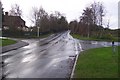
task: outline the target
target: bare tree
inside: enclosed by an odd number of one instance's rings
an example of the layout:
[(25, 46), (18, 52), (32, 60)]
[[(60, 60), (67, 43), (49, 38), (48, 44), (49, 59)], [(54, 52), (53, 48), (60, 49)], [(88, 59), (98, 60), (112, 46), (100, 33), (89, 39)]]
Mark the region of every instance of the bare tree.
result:
[(100, 17), (99, 22), (100, 20), (100, 26), (104, 25), (103, 24), (103, 18), (105, 15), (104, 10), (105, 12), (104, 7), (102, 3), (100, 3), (99, 8), (99, 15)]
[(92, 37), (95, 36), (99, 37), (103, 35), (104, 31), (103, 24), (103, 18), (105, 15), (105, 9), (102, 3), (98, 2), (94, 2), (94, 3), (87, 7), (83, 10), (82, 16), (80, 16), (80, 22), (75, 24), (74, 20), (73, 22), (72, 20), (69, 24), (69, 26), (72, 30), (72, 33), (77, 33), (83, 36), (91, 37), (90, 36)]
[(92, 9), (93, 13), (93, 20), (94, 24), (99, 26), (100, 27), (99, 32), (99, 36), (101, 39), (101, 35), (102, 36), (104, 32), (103, 23), (103, 18), (105, 15), (105, 9), (103, 4), (99, 2), (96, 3), (95, 1), (93, 4), (91, 4)]
[(34, 26), (37, 26), (38, 12), (38, 8), (37, 7), (33, 7), (32, 10), (31, 14), (32, 12), (31, 17), (30, 19), (33, 24), (34, 22)]
[(110, 19), (108, 19), (107, 23), (107, 27), (105, 27), (109, 29), (110, 25)]
[(91, 5), (92, 8), (91, 8), (93, 12), (93, 20), (94, 24), (97, 24), (101, 26), (103, 25), (103, 18), (105, 15), (105, 9), (102, 3), (98, 2), (98, 3), (95, 2), (92, 4)]
[(93, 12), (91, 8), (88, 7), (84, 10), (82, 11), (84, 11), (82, 15), (81, 19), (84, 25), (88, 26), (87, 27), (86, 30), (87, 28), (87, 35), (89, 39), (90, 33), (90, 24), (91, 26), (94, 22), (93, 23), (94, 20), (93, 19), (94, 15), (93, 17)]
[(32, 9), (31, 20), (34, 24), (36, 26), (40, 25), (38, 24), (40, 21), (40, 19), (43, 19), (41, 18), (47, 15), (48, 15), (42, 7), (38, 8), (37, 7), (33, 7)]
[(98, 10), (97, 11), (98, 7), (96, 2), (92, 3), (94, 4), (91, 4), (91, 8), (93, 13), (93, 23), (96, 24), (97, 24), (97, 22)]
[(35, 27), (40, 28), (40, 32), (48, 32), (50, 28), (49, 25), (49, 17), (46, 11), (41, 7), (40, 8), (34, 7), (32, 11), (32, 16), (31, 14), (32, 18), (31, 21), (33, 22)]
[(43, 33), (53, 32), (57, 32), (65, 30), (67, 30), (68, 26), (68, 21), (67, 23), (66, 17), (63, 16), (60, 12), (56, 11), (54, 11), (56, 12), (49, 15), (48, 14), (42, 7), (38, 8), (34, 7), (32, 11), (32, 17), (31, 21), (33, 22), (36, 27), (40, 27), (40, 32)]
[(21, 10), (19, 5), (17, 4), (15, 4), (11, 6), (11, 10), (9, 12), (10, 15), (15, 16), (22, 16), (22, 10)]

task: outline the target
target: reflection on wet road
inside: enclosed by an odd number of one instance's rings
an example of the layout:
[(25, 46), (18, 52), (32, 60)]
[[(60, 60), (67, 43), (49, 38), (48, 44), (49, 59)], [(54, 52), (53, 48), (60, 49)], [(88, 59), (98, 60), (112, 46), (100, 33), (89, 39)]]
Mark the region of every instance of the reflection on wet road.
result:
[(78, 47), (79, 42), (72, 38), (73, 37), (69, 35), (69, 31), (61, 33), (58, 34), (54, 34), (47, 38), (41, 39), (39, 40), (38, 38), (37, 40), (33, 39), (23, 40), (24, 41), (30, 43), (29, 45), (9, 52), (7, 52), (2, 55), (4, 63), (5, 64), (3, 70), (4, 75), (8, 78), (69, 78), (72, 70), (72, 64), (73, 66), (75, 56), (79, 51), (77, 45)]
[[(70, 32), (71, 31), (66, 31), (68, 32), (65, 32), (54, 34), (46, 38), (42, 39), (34, 39), (22, 40), (29, 43), (29, 45), (9, 52), (7, 52), (2, 55), (4, 63), (4, 66), (2, 70), (4, 72), (0, 72), (1, 76), (3, 74), (5, 77), (10, 78), (69, 78), (71, 74), (74, 62), (74, 59), (79, 52), (83, 50), (86, 50), (91, 48), (102, 47), (111, 46), (111, 44), (110, 42), (106, 42), (88, 41), (84, 41), (71, 38), (73, 37), (69, 34)], [(1, 64), (0, 63), (0, 68), (2, 68)], [(117, 43), (116, 44), (117, 46)]]

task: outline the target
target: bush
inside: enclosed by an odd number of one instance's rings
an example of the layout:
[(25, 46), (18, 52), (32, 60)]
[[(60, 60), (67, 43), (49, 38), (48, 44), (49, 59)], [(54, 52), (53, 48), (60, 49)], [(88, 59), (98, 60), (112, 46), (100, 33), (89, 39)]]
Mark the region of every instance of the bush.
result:
[(103, 36), (99, 39), (111, 40), (115, 40), (115, 38), (110, 34), (106, 34), (102, 35)]

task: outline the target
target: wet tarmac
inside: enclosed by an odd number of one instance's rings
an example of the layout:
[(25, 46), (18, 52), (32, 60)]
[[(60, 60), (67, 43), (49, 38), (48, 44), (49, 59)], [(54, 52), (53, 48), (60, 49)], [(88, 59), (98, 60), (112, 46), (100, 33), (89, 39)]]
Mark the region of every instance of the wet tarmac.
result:
[(57, 34), (54, 34), (47, 38), (41, 39), (32, 39), (22, 40), (29, 43), (29, 45), (18, 49), (16, 50), (11, 51), (7, 52), (2, 55), (2, 61), (4, 61), (4, 65), (2, 69), (1, 75), (3, 75), (7, 78), (69, 78), (72, 70), (72, 67), (74, 63), (74, 59), (76, 55), (79, 51), (78, 50), (77, 44), (79, 44), (79, 42), (72, 38), (73, 37), (69, 35), (69, 31), (61, 33)]
[[(81, 51), (86, 50), (92, 48), (100, 47), (104, 47), (111, 46), (111, 42), (107, 42), (89, 41), (84, 41), (76, 39), (74, 39), (70, 34), (69, 35), (70, 31), (67, 31), (65, 32), (54, 34), (46, 38), (42, 39), (29, 39), (21, 40), (29, 43), (29, 45), (12, 51), (7, 52), (2, 55), (1, 54), (2, 58), (0, 61), (0, 74), (2, 77), (2, 75), (6, 77), (7, 78), (69, 78), (71, 74), (74, 62), (76, 55), (80, 53)], [(5, 65), (1, 65), (2, 61), (4, 64)], [(117, 45), (118, 45), (118, 43), (114, 43)]]
[[(88, 41), (78, 40), (80, 43), (82, 47), (82, 50), (85, 50), (93, 48), (105, 47), (109, 47), (112, 46), (112, 42), (98, 41)], [(117, 46), (119, 45), (120, 47), (120, 42), (115, 42), (114, 45)]]

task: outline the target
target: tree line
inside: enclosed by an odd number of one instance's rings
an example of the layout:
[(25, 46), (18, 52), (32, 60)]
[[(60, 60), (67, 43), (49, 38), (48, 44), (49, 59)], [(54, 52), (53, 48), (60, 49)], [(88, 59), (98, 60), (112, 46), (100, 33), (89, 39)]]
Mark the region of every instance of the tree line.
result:
[[(48, 14), (42, 7), (38, 8), (37, 7), (33, 7), (32, 10), (30, 17), (31, 22), (35, 23), (34, 24), (34, 26), (28, 28), (30, 29), (28, 33), (32, 33), (36, 35), (38, 29), (38, 27), (41, 34), (42, 34), (54, 32), (58, 32), (68, 30), (68, 29), (71, 30), (72, 35), (73, 34), (78, 34), (83, 37), (89, 37), (87, 38), (91, 37), (102, 38), (106, 37), (106, 36), (111, 38), (113, 33), (115, 33), (109, 29), (109, 21), (108, 21), (106, 29), (104, 26), (103, 28), (103, 18), (104, 18), (106, 14), (104, 5), (102, 5), (104, 4), (99, 2), (95, 2), (91, 4), (84, 9), (82, 14), (79, 18), (79, 21), (75, 20), (69, 22), (69, 24), (65, 16), (61, 13), (57, 11), (53, 12), (55, 13)], [(9, 15), (16, 16), (22, 16), (22, 10), (18, 4), (14, 4), (16, 5), (12, 5), (10, 12), (9, 10)], [(21, 32), (20, 33), (21, 35)]]
[[(39, 27), (40, 34), (44, 34), (54, 32), (58, 32), (68, 30), (68, 23), (66, 17), (62, 14), (60, 12), (56, 11), (54, 13), (48, 14), (42, 7), (38, 8), (37, 7), (33, 7), (32, 10), (30, 17), (31, 22), (35, 23), (33, 24), (35, 25), (31, 27), (27, 27), (29, 28), (28, 34), (29, 33), (36, 35), (38, 28)], [(8, 13), (10, 13), (7, 15), (14, 16), (18, 16), (22, 17), (22, 10), (18, 4), (15, 4), (11, 6), (11, 8)], [(23, 31), (21, 31), (15, 30), (16, 32), (20, 32), (20, 35), (22, 35), (27, 32)], [(7, 31), (8, 32), (10, 33), (10, 29), (9, 31)], [(4, 32), (3, 30), (3, 33), (6, 32), (5, 30)], [(2, 11), (3, 13), (4, 15), (4, 11)]]
[(103, 3), (97, 2), (95, 2), (86, 7), (83, 11), (82, 16), (79, 17), (79, 21), (75, 20), (74, 20), (69, 23), (69, 27), (71, 31), (72, 34), (78, 34), (82, 37), (88, 37), (88, 38), (90, 37), (100, 39), (113, 40), (120, 41), (119, 36), (120, 29), (113, 30), (109, 29), (110, 20), (108, 20), (108, 22), (103, 25), (104, 21), (103, 20), (106, 14), (106, 11), (104, 6)]
[(69, 26), (73, 34), (74, 33), (82, 35), (80, 36), (92, 37), (90, 36), (102, 37), (104, 28), (103, 25), (103, 18), (105, 15), (105, 9), (102, 3), (98, 2), (99, 3), (95, 2), (94, 3), (87, 7), (83, 10), (82, 16), (80, 16), (79, 21), (79, 22), (76, 20), (70, 22)]
[(40, 28), (40, 32), (42, 33), (55, 32), (63, 31), (68, 29), (68, 23), (65, 16), (63, 16), (60, 12), (56, 11), (54, 13), (50, 14), (48, 14), (41, 6), (39, 9), (35, 7), (34, 7), (32, 12), (33, 12), (31, 21), (34, 23), (34, 29), (37, 29), (38, 26)]

